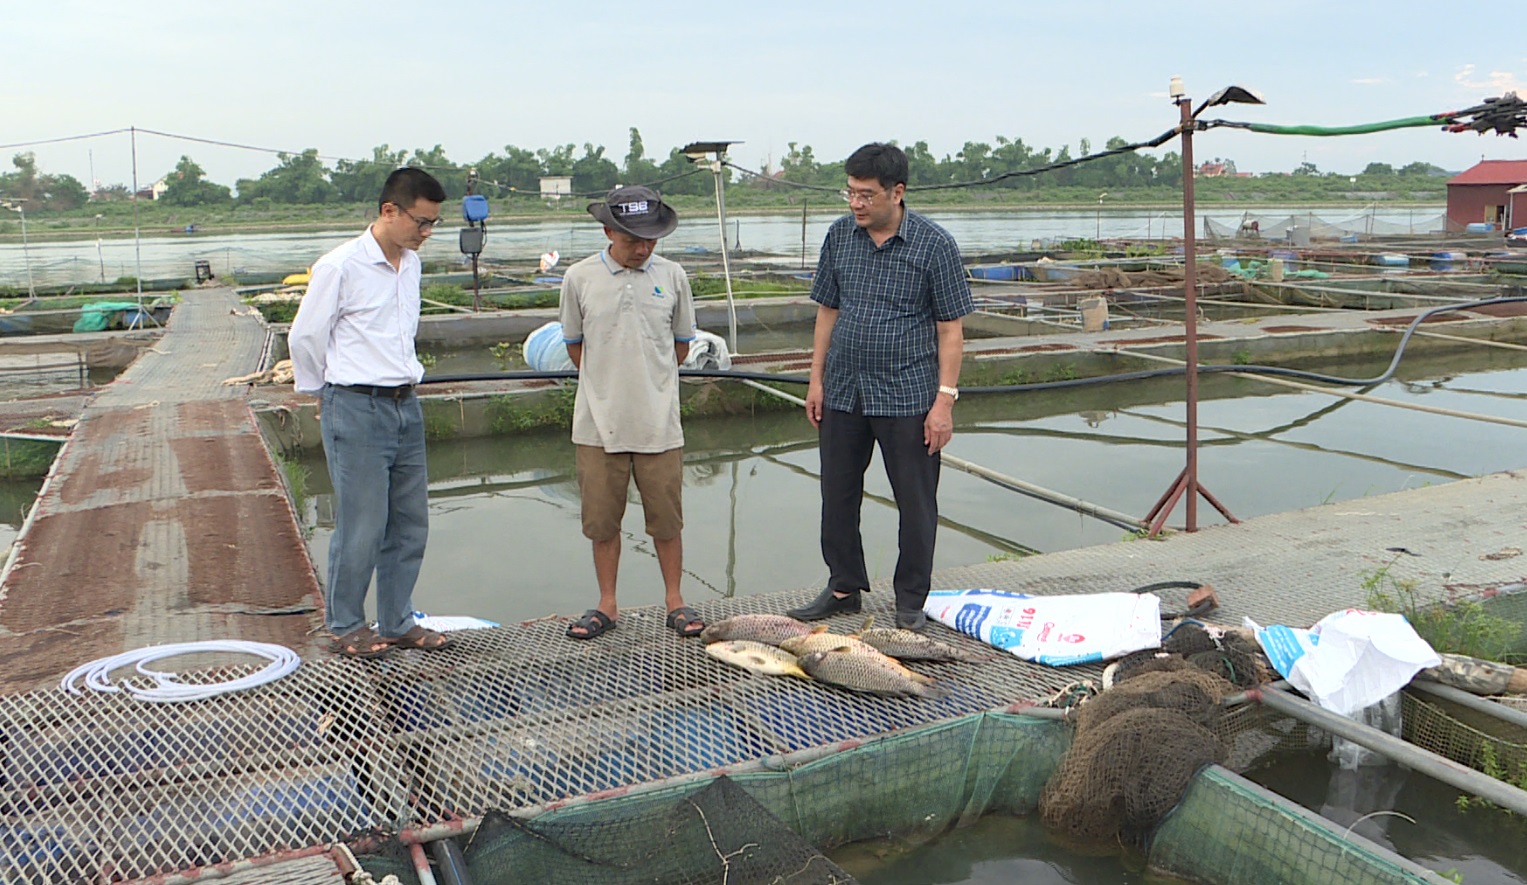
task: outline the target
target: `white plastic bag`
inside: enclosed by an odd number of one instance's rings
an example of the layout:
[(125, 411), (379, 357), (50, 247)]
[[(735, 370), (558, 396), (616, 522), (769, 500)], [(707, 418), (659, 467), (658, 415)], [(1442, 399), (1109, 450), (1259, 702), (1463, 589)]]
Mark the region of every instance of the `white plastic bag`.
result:
[(1057, 667), (1105, 660), (1144, 649), (1161, 647), (1160, 599), (1152, 594), (1116, 593), (1039, 596), (992, 590), (931, 591), (923, 608), (927, 615), (951, 627), (1028, 660)]
[(1377, 703), (1405, 686), (1419, 670), (1440, 665), (1440, 657), (1416, 632), (1402, 615), (1350, 609), (1326, 616), (1308, 631), (1279, 625), (1263, 628), (1247, 620), (1274, 667), (1296, 688), (1308, 695), (1321, 707), (1346, 716)]
[(718, 335), (703, 330), (695, 329), (695, 338), (691, 343), (689, 353), (682, 365), (686, 368), (703, 368), (729, 370), (733, 364), (726, 341)]
[(531, 368), (538, 371), (568, 371), (574, 368), (566, 347), (560, 322), (553, 321), (544, 324), (531, 332), (523, 342), (522, 351), (527, 364)]

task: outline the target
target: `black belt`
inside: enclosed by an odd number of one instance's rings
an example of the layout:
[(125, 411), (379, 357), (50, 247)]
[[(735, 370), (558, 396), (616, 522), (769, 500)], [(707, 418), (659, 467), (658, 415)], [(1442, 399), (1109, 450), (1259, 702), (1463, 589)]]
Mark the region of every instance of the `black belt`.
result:
[(395, 400), (401, 400), (414, 394), (415, 385), (405, 385), (390, 387), (363, 385), (335, 385), (340, 389), (376, 397), (380, 397)]

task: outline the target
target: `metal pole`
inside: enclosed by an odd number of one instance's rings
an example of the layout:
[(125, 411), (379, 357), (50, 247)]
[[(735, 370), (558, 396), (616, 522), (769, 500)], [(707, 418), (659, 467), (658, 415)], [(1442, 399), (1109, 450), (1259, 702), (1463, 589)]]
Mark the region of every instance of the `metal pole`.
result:
[(30, 262), (28, 242), (24, 208), (21, 204), (17, 204), (17, 210), (20, 214), (21, 224), (23, 236), (23, 242), (24, 260), (28, 276), (29, 298), (34, 299), (36, 298), (33, 274)]
[(723, 271), (726, 287), (729, 328), (728, 345), (733, 355), (737, 354), (737, 323), (729, 265), (729, 252), (725, 210), (723, 177), (724, 165), (722, 159), (724, 152), (718, 151), (712, 165), (714, 177), (719, 229), (722, 249)]
[(138, 208), (138, 173), (136, 157), (136, 134), (135, 127), (130, 127), (133, 189), (132, 203), (133, 207), (135, 258), (135, 273), (137, 292), (138, 310), (129, 328), (134, 326), (143, 318), (142, 301), (141, 238)]
[(98, 260), (100, 276), (100, 282), (104, 284), (104, 260), (99, 225), (102, 215), (98, 213), (95, 217), (97, 233), (97, 244)]
[(1270, 708), (1374, 751), (1407, 767), (1519, 814), (1527, 814), (1527, 791), (1417, 747), (1399, 738), (1324, 709), (1310, 702), (1283, 692), (1265, 689), (1248, 691), (1248, 696)]
[(801, 241), (801, 268), (804, 270), (807, 266), (806, 260), (807, 238), (807, 202), (803, 199), (802, 210)]
[(1196, 225), (1194, 211), (1194, 170), (1192, 148), (1193, 121), (1190, 112), (1191, 100), (1185, 95), (1178, 99), (1182, 132), (1184, 215), (1184, 283), (1186, 314), (1185, 321), (1186, 381), (1186, 470), (1185, 474), (1186, 518), (1185, 529), (1189, 532), (1196, 532), (1198, 487), (1197, 460), (1198, 435), (1197, 404), (1198, 397), (1196, 304)]

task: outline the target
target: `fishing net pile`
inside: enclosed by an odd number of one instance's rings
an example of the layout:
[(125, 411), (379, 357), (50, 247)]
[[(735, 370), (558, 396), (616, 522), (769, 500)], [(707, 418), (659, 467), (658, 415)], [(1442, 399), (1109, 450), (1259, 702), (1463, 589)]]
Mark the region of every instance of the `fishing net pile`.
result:
[(1073, 843), (1139, 843), (1180, 800), (1195, 774), (1207, 764), (1226, 762), (1232, 749), (1216, 731), (1223, 713), (1222, 698), (1238, 689), (1266, 681), (1266, 666), (1259, 661), (1254, 641), (1234, 633), (1217, 636), (1194, 624), (1184, 624), (1165, 638), (1162, 650), (1136, 653), (1110, 666), (1106, 689), (1082, 702), (1077, 711), (1074, 741), (1045, 787), (1038, 804), (1042, 820), (1050, 831)]

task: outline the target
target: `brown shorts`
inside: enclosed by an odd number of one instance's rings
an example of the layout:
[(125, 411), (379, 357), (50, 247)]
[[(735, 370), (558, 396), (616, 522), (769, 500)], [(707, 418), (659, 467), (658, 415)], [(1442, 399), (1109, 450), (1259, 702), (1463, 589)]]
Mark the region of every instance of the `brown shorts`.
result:
[(678, 536), (683, 528), (682, 505), (682, 475), (683, 453), (682, 448), (654, 454), (630, 453), (609, 453), (596, 446), (576, 445), (576, 470), (581, 500), (582, 525), (585, 536), (596, 541), (610, 540), (619, 534), (627, 502), (627, 494), (633, 472), (644, 510), (646, 534), (658, 540), (666, 540)]

